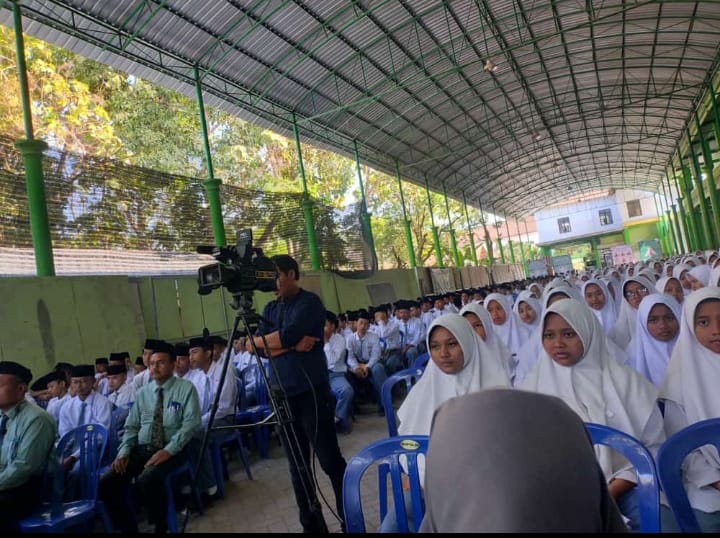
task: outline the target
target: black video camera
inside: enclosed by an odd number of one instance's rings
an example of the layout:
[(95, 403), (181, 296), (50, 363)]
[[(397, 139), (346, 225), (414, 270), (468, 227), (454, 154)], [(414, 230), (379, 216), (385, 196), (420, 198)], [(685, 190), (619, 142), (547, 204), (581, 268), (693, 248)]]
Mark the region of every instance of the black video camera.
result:
[(201, 245), (196, 248), (198, 253), (212, 255), (218, 262), (200, 267), (198, 271), (198, 295), (208, 295), (212, 290), (223, 286), (234, 295), (247, 294), (255, 290), (267, 292), (276, 290), (276, 268), (272, 260), (264, 255), (261, 248), (252, 248), (252, 229), (245, 229), (237, 232), (236, 246), (221, 246)]

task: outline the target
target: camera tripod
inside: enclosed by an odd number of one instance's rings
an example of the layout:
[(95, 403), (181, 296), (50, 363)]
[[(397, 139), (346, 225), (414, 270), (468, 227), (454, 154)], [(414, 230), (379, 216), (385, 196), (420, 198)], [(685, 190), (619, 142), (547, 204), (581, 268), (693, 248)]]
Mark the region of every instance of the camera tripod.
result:
[[(233, 294), (232, 307), (236, 312), (230, 341), (221, 360), (222, 372), (212, 405), (208, 425), (204, 432), (201, 447), (193, 476), (197, 478), (209, 440), (210, 432), (251, 428), (264, 425), (278, 425), (283, 443), (287, 443), (286, 450), (291, 464), (296, 467), (308, 506), (317, 517), (323, 532), (327, 533), (328, 529), (322, 513), (322, 509), (318, 499), (315, 480), (300, 449), (293, 422), (293, 417), (284, 391), (281, 386), (271, 386), (264, 366), (253, 338), (259, 322), (265, 320), (255, 312), (252, 306), (252, 291), (247, 294)], [(232, 338), (237, 331), (241, 321), (250, 344), (262, 381), (267, 389), (268, 398), (271, 409), (271, 413), (261, 421), (251, 424), (221, 426), (213, 427), (214, 419), (218, 409), (221, 392), (226, 380), (232, 345)], [(269, 365), (273, 372), (275, 379), (279, 380), (278, 372), (271, 356), (267, 356)], [(181, 532), (184, 532), (189, 518), (189, 510), (185, 511)], [(268, 347), (263, 333), (262, 337), (266, 351)], [(196, 484), (190, 484), (194, 488)]]

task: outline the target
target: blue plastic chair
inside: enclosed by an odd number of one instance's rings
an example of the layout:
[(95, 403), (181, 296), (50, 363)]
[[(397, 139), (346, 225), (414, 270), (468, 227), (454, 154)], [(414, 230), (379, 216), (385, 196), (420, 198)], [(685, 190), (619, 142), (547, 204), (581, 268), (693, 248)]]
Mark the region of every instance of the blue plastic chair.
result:
[[(65, 434), (58, 444), (54, 454), (53, 469), (54, 484), (50, 502), (45, 504), (37, 511), (20, 522), (19, 526), (22, 532), (64, 532), (68, 529), (92, 521), (99, 514), (106, 532), (112, 532), (112, 526), (103, 502), (97, 499), (100, 462), (107, 447), (109, 433), (101, 424), (87, 424), (78, 427)], [(65, 473), (62, 463), (64, 455), (72, 450), (79, 450), (78, 499), (63, 503), (65, 485)]]
[(193, 465), (188, 457), (182, 464), (168, 473), (165, 478), (165, 487), (167, 500), (166, 519), (169, 533), (178, 533), (178, 528), (177, 515), (174, 497), (174, 480), (184, 477), (187, 479), (187, 483), (192, 485), (192, 491), (194, 500), (199, 513), (204, 514), (204, 509), (200, 493), (194, 478)]
[[(235, 424), (250, 424), (258, 422), (269, 416), (272, 412), (272, 408), (268, 403), (269, 399), (268, 397), (267, 388), (256, 364), (254, 365), (255, 381), (255, 392), (257, 404), (237, 411), (235, 418)], [(257, 447), (261, 457), (267, 459), (269, 456), (269, 441), (270, 427), (265, 425), (255, 427), (255, 438)], [(265, 366), (266, 376), (268, 373), (268, 366)]]
[(697, 519), (688, 500), (682, 477), (682, 465), (685, 458), (693, 451), (705, 445), (712, 445), (720, 452), (720, 418), (714, 418), (695, 423), (679, 431), (667, 438), (658, 451), (657, 462), (658, 472), (661, 485), (678, 526), (681, 532), (701, 532)]
[(227, 476), (227, 464), (224, 459), (222, 452), (222, 448), (226, 446), (237, 447), (242, 462), (245, 468), (247, 478), (252, 481), (252, 476), (240, 432), (236, 430), (228, 430), (221, 433), (219, 432), (214, 434), (215, 437), (209, 440), (208, 447), (212, 463), (214, 476), (216, 481), (219, 497), (223, 499), (225, 494), (224, 485), (224, 481)]
[(350, 533), (365, 533), (366, 529), (362, 508), (360, 486), (363, 475), (372, 464), (379, 463), (379, 496), (381, 504), (381, 520), (385, 515), (383, 508), (386, 504), (387, 484), (387, 475), (390, 477), (395, 511), (398, 524), (398, 532), (409, 532), (407, 521), (408, 517), (405, 506), (401, 477), (405, 472), (400, 464), (400, 456), (405, 454), (407, 461), (407, 474), (409, 479), (412, 511), (418, 529), (424, 515), (424, 508), (417, 459), (418, 455), (427, 453), (429, 437), (421, 434), (411, 436), (400, 436), (379, 440), (363, 448), (348, 461), (343, 482), (343, 502), (346, 530)]
[(418, 368), (424, 370), (427, 365), (429, 361), (430, 357), (428, 352), (425, 352), (417, 356), (413, 364), (413, 368)]
[(395, 384), (404, 380), (408, 393), (416, 381), (423, 375), (423, 370), (418, 368), (409, 368), (398, 372), (387, 378), (383, 384), (382, 389), (382, 402), (386, 418), (389, 436), (393, 437), (398, 435), (395, 413), (392, 402), (392, 390)]
[(659, 481), (654, 459), (652, 455), (640, 441), (629, 434), (608, 426), (594, 423), (584, 423), (593, 443), (610, 447), (624, 456), (635, 468), (638, 481), (636, 486), (638, 499), (640, 532), (660, 533), (660, 506)]

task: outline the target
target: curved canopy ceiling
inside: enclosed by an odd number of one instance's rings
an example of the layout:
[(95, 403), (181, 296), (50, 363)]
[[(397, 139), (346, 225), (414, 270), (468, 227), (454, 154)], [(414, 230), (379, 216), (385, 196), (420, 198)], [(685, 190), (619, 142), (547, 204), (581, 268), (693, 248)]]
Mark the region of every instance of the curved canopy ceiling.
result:
[[(630, 0), (179, 0), (23, 0), (24, 31), (144, 78), (193, 95), (196, 65), (208, 102), (285, 134), (291, 134), (294, 116), (303, 139), (352, 157), (355, 143), (362, 162), (395, 176), (397, 161), (402, 178), (423, 185), (426, 177), (431, 189), (508, 216), (521, 216), (574, 195), (613, 188), (657, 189), (716, 71), (720, 49), (720, 1)], [(4, 1), (0, 22), (13, 25), (8, 1)]]

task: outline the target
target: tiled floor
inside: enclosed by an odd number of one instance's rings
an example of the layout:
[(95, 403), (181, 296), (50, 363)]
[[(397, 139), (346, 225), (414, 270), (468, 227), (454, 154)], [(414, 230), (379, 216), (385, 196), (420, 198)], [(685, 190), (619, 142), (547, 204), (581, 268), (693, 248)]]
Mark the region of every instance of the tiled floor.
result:
[[(286, 458), (282, 449), (275, 440), (271, 438), (270, 459), (259, 459), (256, 454), (251, 455), (250, 463), (253, 480), (248, 480), (241, 462), (236, 456), (230, 461), (229, 468), (230, 480), (225, 482), (225, 499), (212, 502), (203, 515), (191, 514), (186, 531), (193, 533), (220, 532), (302, 532), (299, 521)], [(343, 455), (347, 461), (362, 447), (387, 436), (386, 418), (372, 414), (360, 414), (350, 434), (339, 434), (338, 438)], [(379, 523), (377, 492), (377, 473), (370, 469), (365, 475), (362, 486), (363, 507), (369, 532), (376, 529)], [(329, 480), (316, 461), (316, 472), (321, 491), (330, 505), (334, 507), (334, 495)], [(339, 522), (332, 516), (325, 503), (320, 499), (330, 532), (340, 532)]]

